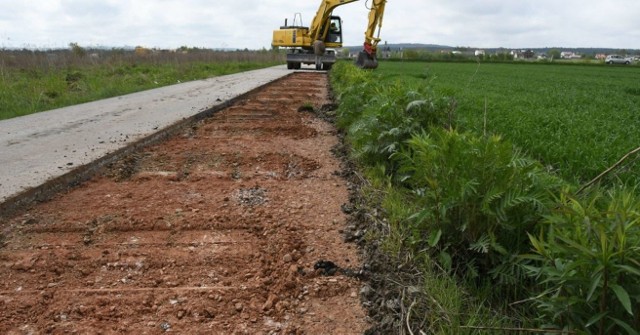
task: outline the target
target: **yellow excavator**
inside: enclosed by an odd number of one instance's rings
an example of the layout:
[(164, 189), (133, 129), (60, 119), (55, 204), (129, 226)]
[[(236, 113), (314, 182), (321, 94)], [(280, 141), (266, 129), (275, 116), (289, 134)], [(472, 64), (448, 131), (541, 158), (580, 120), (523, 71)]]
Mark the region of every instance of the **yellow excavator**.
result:
[[(303, 26), (300, 14), (294, 14), (293, 25), (289, 25), (285, 18), (285, 25), (273, 32), (272, 47), (287, 48), (287, 69), (300, 69), (302, 64), (315, 64), (316, 70), (330, 70), (337, 58), (335, 49), (342, 47), (342, 22), (339, 16), (333, 16), (332, 12), (336, 7), (360, 0), (322, 0), (321, 4), (309, 27)], [(386, 4), (386, 0), (366, 0), (370, 3), (368, 24), (365, 34), (364, 49), (357, 55), (356, 64), (359, 68), (374, 69), (378, 67), (377, 55), (377, 46), (380, 41), (379, 36)]]

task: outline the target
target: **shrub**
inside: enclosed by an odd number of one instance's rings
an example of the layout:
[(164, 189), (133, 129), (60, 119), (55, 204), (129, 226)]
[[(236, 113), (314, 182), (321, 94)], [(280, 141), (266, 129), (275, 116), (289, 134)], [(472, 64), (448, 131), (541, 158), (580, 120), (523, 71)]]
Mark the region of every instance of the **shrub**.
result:
[(534, 299), (542, 319), (551, 321), (558, 325), (584, 330), (591, 334), (637, 334), (640, 327), (640, 198), (634, 190), (615, 189), (607, 192), (597, 191), (581, 200), (563, 193), (558, 201), (561, 206), (545, 219), (546, 229), (537, 236), (529, 236), (535, 253), (526, 257), (536, 261), (537, 266), (527, 266), (531, 275), (546, 289)]
[(409, 140), (407, 149), (395, 155), (393, 159), (400, 163), (399, 176), (402, 186), (409, 190), (408, 198), (418, 209), (407, 221), (413, 234), (410, 244), (414, 250), (428, 249), (443, 266), (469, 278), (484, 278), (480, 281), (497, 283), (512, 291), (517, 291), (526, 277), (517, 265), (516, 256), (530, 249), (527, 234), (535, 231), (536, 225), (548, 211), (553, 202), (552, 191), (560, 187), (561, 181), (546, 173), (540, 163), (526, 158), (508, 142), (495, 135), (486, 138), (450, 130), (431, 128), (430, 132), (415, 135)]
[[(347, 129), (348, 138), (354, 150), (354, 156), (362, 162), (371, 165), (382, 163), (391, 174), (396, 168), (389, 157), (400, 150), (413, 133), (421, 131), (425, 127), (433, 125), (450, 127), (453, 119), (452, 115), (455, 108), (455, 101), (447, 97), (438, 97), (428, 90), (428, 86), (419, 84), (408, 86), (406, 82), (398, 81), (390, 83), (381, 81), (380, 76), (340, 63), (333, 81), (341, 93), (339, 99), (341, 103), (338, 112), (339, 126)], [(342, 86), (338, 83), (351, 83)]]

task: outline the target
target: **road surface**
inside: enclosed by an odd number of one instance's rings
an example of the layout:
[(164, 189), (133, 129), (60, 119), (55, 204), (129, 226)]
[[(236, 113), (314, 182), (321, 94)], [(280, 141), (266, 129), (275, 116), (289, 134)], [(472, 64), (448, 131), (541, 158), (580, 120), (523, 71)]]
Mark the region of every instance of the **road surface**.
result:
[[(0, 121), (0, 204), (87, 164), (169, 127), (209, 110), (227, 105), (234, 99), (259, 87), (290, 74), (283, 65), (269, 68), (185, 83), (39, 113), (12, 119)], [(3, 210), (0, 205), (0, 217)]]

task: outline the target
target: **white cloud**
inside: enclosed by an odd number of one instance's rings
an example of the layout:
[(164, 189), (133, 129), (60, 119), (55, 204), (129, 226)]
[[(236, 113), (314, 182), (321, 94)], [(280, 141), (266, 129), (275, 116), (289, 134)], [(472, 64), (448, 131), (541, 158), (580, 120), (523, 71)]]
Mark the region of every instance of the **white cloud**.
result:
[[(285, 18), (292, 19), (295, 12), (301, 13), (305, 24), (309, 24), (321, 1), (257, 0), (220, 2), (200, 0), (53, 0), (44, 1), (24, 0), (0, 0), (0, 47), (65, 47), (72, 41), (81, 45), (128, 46), (141, 45), (151, 47), (173, 48), (181, 46), (248, 48), (255, 49), (270, 46), (272, 30), (283, 24)], [(486, 0), (482, 1), (452, 0), (435, 2), (419, 0), (388, 0), (381, 38), (390, 43), (408, 42), (480, 47), (542, 47), (549, 46), (639, 48), (640, 29), (636, 22), (640, 7), (640, 0), (617, 0), (615, 4), (592, 0), (540, 0), (533, 2)], [(363, 41), (368, 11), (366, 7), (371, 0), (363, 0), (339, 7), (334, 13), (343, 17), (346, 45), (360, 45)]]

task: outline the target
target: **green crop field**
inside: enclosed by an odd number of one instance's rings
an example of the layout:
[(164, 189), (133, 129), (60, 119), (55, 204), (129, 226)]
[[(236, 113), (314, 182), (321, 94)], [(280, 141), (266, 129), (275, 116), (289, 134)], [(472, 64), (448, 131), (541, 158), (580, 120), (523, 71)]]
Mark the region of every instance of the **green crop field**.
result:
[[(381, 62), (379, 72), (383, 78), (422, 81), (429, 84), (436, 93), (453, 97), (457, 101), (456, 116), (458, 129), (499, 134), (523, 149), (530, 156), (541, 161), (549, 168), (555, 170), (565, 178), (577, 183), (588, 181), (613, 164), (630, 151), (640, 146), (640, 67), (533, 64), (501, 64), (398, 62)], [(637, 183), (635, 172), (622, 170), (616, 176), (625, 180), (630, 179)]]

